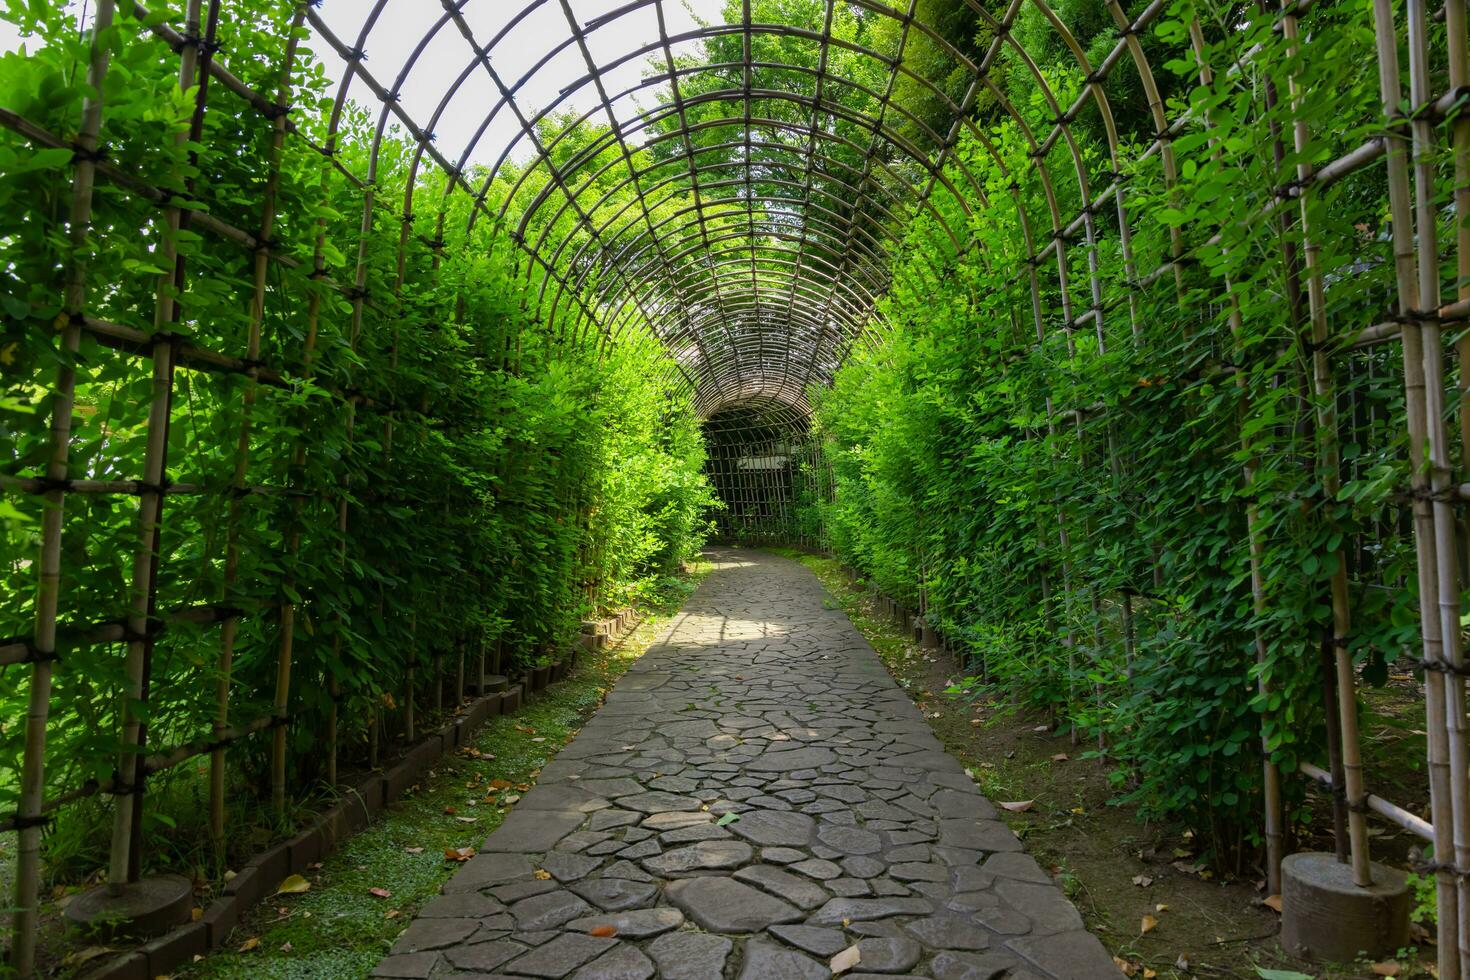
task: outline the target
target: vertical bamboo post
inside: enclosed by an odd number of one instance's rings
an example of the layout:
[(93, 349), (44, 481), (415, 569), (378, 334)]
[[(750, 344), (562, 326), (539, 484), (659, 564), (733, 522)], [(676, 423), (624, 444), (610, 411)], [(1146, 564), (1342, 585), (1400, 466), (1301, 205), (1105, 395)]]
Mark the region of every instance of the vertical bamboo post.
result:
[[(247, 370), (231, 485), (234, 491), (228, 504), (224, 572), (220, 599), (227, 602), (238, 576), (240, 507), (247, 476), (251, 442), (253, 408), (258, 395), (258, 369), (253, 365), (259, 360), (272, 235), (275, 225), (282, 155), (287, 119), (283, 108), (272, 118), (272, 129), (257, 246), (253, 259), (253, 285), (249, 308), (246, 347)], [(228, 727), (233, 658), (240, 617), (232, 614), (223, 621), (216, 673), (214, 736), (218, 742)], [(210, 834), (218, 854), (222, 855), (225, 833), (226, 797), (226, 750), (222, 745), (210, 753)], [(278, 104), (285, 107), (290, 97), (290, 81), (303, 11), (298, 9), (287, 41), (278, 89)]]
[[(1328, 641), (1335, 669), (1336, 710), (1336, 751), (1328, 754), (1340, 757), (1340, 779), (1333, 788), (1343, 790), (1347, 826), (1349, 855), (1356, 884), (1371, 884), (1371, 866), (1366, 827), (1366, 792), (1362, 775), (1361, 750), (1356, 711), (1356, 678), (1348, 645), (1351, 625), (1346, 556), (1340, 547), (1328, 557), (1336, 564), (1330, 583), (1332, 631)], [(1310, 191), (1300, 197), (1299, 216), (1302, 238), (1302, 262), (1307, 286), (1312, 394), (1316, 409), (1318, 468), (1323, 500), (1331, 504), (1341, 487), (1336, 388), (1327, 348), (1329, 336), (1324, 284), (1320, 266), (1320, 242), (1313, 236)], [(1288, 91), (1293, 111), (1293, 144), (1298, 157), (1296, 173), (1299, 185), (1310, 189), (1312, 169), (1306, 147), (1310, 138), (1305, 118), (1298, 111), (1300, 95), (1295, 76), (1288, 79)], [(1289, 55), (1298, 50), (1298, 25), (1293, 2), (1283, 0), (1281, 21)]]
[(45, 785), (45, 753), (53, 670), (56, 654), (63, 518), (76, 383), (75, 357), (78, 352), (87, 295), (87, 277), (93, 195), (103, 103), (101, 94), (110, 59), (109, 37), (114, 15), (114, 0), (99, 0), (94, 16), (87, 73), (88, 91), (82, 102), (67, 228), (68, 248), (60, 339), (61, 356), (53, 393), (46, 477), (48, 481), (40, 527), (40, 552), (33, 645), (34, 656), (28, 697), (16, 822), (18, 826), (10, 962), (18, 976), (26, 980), (34, 975), (39, 911), (40, 856)]
[[(1455, 785), (1465, 779), (1464, 768), (1452, 772), (1449, 704), (1454, 695), (1448, 676), (1440, 609), (1436, 520), (1429, 499), (1432, 489), (1425, 449), (1430, 442), (1423, 333), (1414, 318), (1421, 310), (1412, 211), (1410, 176), (1402, 133), (1389, 131), (1386, 158), (1392, 247), (1399, 307), (1410, 464), (1413, 491), (1412, 511), (1415, 536), (1422, 636), (1426, 674), (1426, 731), (1436, 869), (1436, 892), (1439, 928), (1438, 965), (1441, 980), (1461, 980), (1462, 966), (1458, 878), (1454, 864)], [(1401, 81), (1393, 0), (1374, 0), (1373, 7), (1382, 112), (1390, 126), (1401, 125)]]
[[(143, 773), (141, 760), (145, 736), (141, 706), (147, 697), (148, 675), (153, 643), (153, 615), (156, 605), (156, 588), (177, 337), (171, 329), (178, 315), (178, 298), (183, 289), (181, 260), (178, 253), (178, 235), (183, 223), (183, 209), (175, 204), (164, 209), (165, 228), (157, 251), (162, 270), (156, 291), (150, 400), (146, 428), (146, 445), (137, 525), (138, 539), (133, 564), (121, 711), (122, 721), (115, 810), (109, 864), (108, 891), (119, 896), (126, 884), (137, 878)], [(190, 0), (186, 15), (186, 37), (190, 40), (180, 48), (179, 88), (186, 92), (195, 87), (200, 51), (200, 16), (202, 0)], [(181, 150), (202, 124), (203, 93), (202, 87), (189, 125), (175, 133), (175, 150)]]
[[(1451, 125), (1451, 135), (1454, 170), (1453, 190), (1454, 212), (1459, 218), (1455, 224), (1455, 245), (1457, 297), (1460, 301), (1470, 300), (1470, 222), (1464, 219), (1470, 212), (1470, 107), (1462, 104), (1455, 113)], [(1448, 55), (1449, 86), (1452, 91), (1463, 92), (1470, 88), (1470, 43), (1465, 0), (1446, 0), (1444, 7)], [(1462, 332), (1456, 343), (1459, 401), (1458, 410), (1462, 467), (1470, 466), (1470, 332)], [(1470, 538), (1470, 510), (1466, 511), (1464, 535)]]
[[(1414, 204), (1417, 253), (1417, 306), (1409, 311), (1420, 329), (1426, 399), (1427, 452), (1436, 548), (1437, 588), (1445, 670), (1446, 720), (1451, 776), (1453, 862), (1457, 872), (1460, 968), (1462, 975), (1470, 973), (1470, 882), (1462, 872), (1470, 868), (1470, 748), (1467, 744), (1460, 594), (1460, 570), (1457, 556), (1459, 523), (1453, 499), (1455, 469), (1446, 422), (1443, 336), (1438, 311), (1441, 295), (1435, 178), (1438, 146), (1433, 123), (1426, 112), (1416, 111), (1410, 121), (1414, 168)], [(1407, 29), (1411, 101), (1416, 107), (1431, 104), (1433, 67), (1428, 46), (1428, 23), (1434, 17), (1424, 0), (1407, 0)], [(1456, 221), (1463, 226), (1467, 215), (1456, 214)], [(1436, 854), (1438, 861), (1450, 856)]]

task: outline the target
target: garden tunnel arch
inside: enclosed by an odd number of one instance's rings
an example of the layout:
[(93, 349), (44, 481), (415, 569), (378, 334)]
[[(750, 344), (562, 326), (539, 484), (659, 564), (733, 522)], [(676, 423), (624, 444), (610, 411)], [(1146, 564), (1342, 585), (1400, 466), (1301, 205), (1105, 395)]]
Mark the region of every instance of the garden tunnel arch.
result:
[[(297, 396), (316, 370), (345, 381), (321, 389), (352, 445), (359, 415), (372, 418), (388, 447), (413, 417), (437, 419), (442, 391), (419, 383), (408, 402), (383, 397), (344, 366), (376, 344), (397, 373), (403, 323), (459, 322), (468, 300), (415, 309), (416, 288), (474, 249), (504, 257), (522, 291), (500, 314), (543, 325), (547, 351), (527, 351), (510, 332), (453, 355), (493, 373), (582, 344), (603, 351), (651, 336), (669, 356), (658, 367), (704, 419), (783, 406), (798, 415), (851, 357), (888, 358), (886, 304), (935, 292), (963, 259), (985, 270), (1007, 306), (992, 335), (1055, 364), (1151, 356), (1150, 317), (1162, 310), (1221, 317), (1229, 329), (1202, 344), (1194, 367), (1234, 382), (1245, 406), (1268, 387), (1240, 363), (1251, 300), (1235, 288), (1268, 232), (1282, 236), (1266, 253), (1284, 269), (1296, 330), (1270, 339), (1308, 366), (1307, 420), (1322, 442), (1308, 456), (1329, 496), (1341, 482), (1336, 388), (1347, 366), (1393, 343), (1401, 366), (1427, 693), (1432, 811), (1429, 822), (1366, 794), (1358, 757), (1346, 560), (1337, 544), (1326, 642), (1340, 701), (1332, 770), (1356, 878), (1368, 877), (1365, 813), (1374, 808), (1435, 843), (1442, 977), (1470, 975), (1470, 819), (1459, 622), (1463, 453), (1446, 422), (1467, 384), (1445, 373), (1446, 339), (1470, 304), (1470, 239), (1450, 216), (1470, 210), (1465, 1), (1374, 0), (1347, 14), (1304, 0), (1275, 4), (1104, 3), (1091, 9), (1085, 46), (1065, 15), (1081, 8), (1045, 0), (815, 0), (803, 7), (736, 1), (725, 19), (671, 32), (668, 0), (531, 0), (498, 21), (473, 0), (422, 7), (422, 31), (396, 64), (371, 59), (402, 0), (270, 6), (222, 20), (219, 0), (156, 7), (96, 0), (93, 24), (108, 41), (83, 54), (92, 92), (79, 101), (0, 108), (15, 153), (67, 152), (68, 195), (47, 226), (66, 246), (29, 292), (38, 313), (7, 310), (7, 336), (42, 337), (51, 361), (31, 360), (29, 385), (49, 391), (34, 429), (44, 448), (15, 459), (3, 487), (35, 515), (34, 553), (10, 564), (39, 580), (13, 618), (34, 622), (0, 647), (0, 665), (27, 665), (29, 704), (15, 814), (3, 824), (21, 835), (13, 960), (30, 970), (42, 826), (56, 809), (97, 793), (118, 798), (111, 877), (135, 878), (141, 775), (209, 754), (219, 774), (228, 749), (268, 730), (275, 802), (285, 804), (291, 730), (307, 715), (330, 720), (329, 782), (336, 781), (337, 693), (308, 709), (289, 682), (311, 600), (266, 587), (269, 627), (257, 635), (250, 611), (224, 600), (160, 607), (164, 501), (192, 494), (286, 497), (288, 514), (324, 494), (345, 538), (360, 502), (340, 472), (306, 489), (315, 458), (304, 440), (264, 484), (253, 480), (248, 406), (271, 391)], [(243, 726), (195, 708), (169, 730), (178, 743), (140, 759), (146, 730), (136, 709), (121, 712), (118, 773), (67, 787), (47, 777), (48, 707), (60, 648), (122, 643), (121, 689), (141, 700), (162, 626), (199, 628), (227, 666), (240, 629), (275, 653), (252, 699), (265, 710)], [(1394, 274), (1371, 321), (1340, 323), (1329, 300), (1320, 202), (1339, 188), (1379, 182), (1390, 220), (1377, 251)], [(140, 472), (99, 475), (70, 466), (75, 388), (95, 379), (100, 352), (147, 367), (128, 392), (143, 450)], [(228, 480), (172, 483), (167, 459), (179, 376), (221, 377), (247, 408), (217, 434)], [(67, 551), (67, 509), (111, 495), (137, 500), (132, 569), (108, 601), (62, 588), (86, 551)], [(1328, 124), (1304, 61), (1352, 15), (1371, 27), (1375, 85), (1343, 94), (1353, 126)], [(1067, 431), (1119, 479), (1131, 462), (1115, 448), (1114, 404), (1069, 400), (1062, 384), (1021, 427), (1054, 440)], [(188, 113), (127, 135), (116, 71), (157, 68), (135, 52), (146, 43), (173, 54)], [(1042, 574), (1062, 621), (1084, 608), (1114, 610), (1131, 652), (1134, 606), (1155, 585), (1135, 561), (1106, 583), (1077, 583), (1064, 559)], [(183, 302), (203, 240), (239, 252), (236, 322), (203, 327)], [(148, 299), (88, 278), (110, 235), (145, 234), (164, 267)], [(211, 197), (209, 175), (230, 135), (257, 149), (250, 206)], [(1262, 777), (1268, 876), (1273, 884), (1282, 848), (1281, 773), (1268, 722)], [(1224, 221), (1191, 199), (1213, 168), (1252, 175), (1256, 191)], [(355, 241), (303, 189), (302, 160), (360, 217)], [(1238, 514), (1252, 544), (1263, 526), (1250, 438), (1244, 436)], [(1240, 93), (1269, 120), (1269, 141), (1249, 146), (1227, 140)], [(438, 92), (414, 87), (448, 43), (461, 67)], [(299, 554), (300, 534), (290, 530), (246, 541), (261, 557)], [(1059, 500), (1050, 534), (1064, 551), (1088, 532)], [(307, 47), (342, 65), (335, 85), (301, 73)], [(435, 138), (448, 119), (481, 118), (458, 148)], [(213, 561), (233, 592), (244, 551), (231, 545)], [(600, 42), (635, 21), (641, 40), (609, 52)], [(1248, 571), (1262, 605), (1265, 555), (1251, 548)], [(417, 689), (411, 655), (403, 666), (410, 733)], [(1063, 625), (1056, 638), (1085, 659), (1086, 637)], [(526, 96), (548, 74), (566, 82), (545, 99)], [(431, 376), (436, 358), (415, 350), (415, 378)], [(294, 297), (299, 321), (288, 330), (276, 307)], [(1250, 674), (1269, 699), (1270, 670)], [(275, 557), (248, 570), (270, 580)], [(765, 20), (768, 10), (816, 15)]]
[(706, 470), (714, 492), (723, 506), (714, 513), (714, 540), (743, 544), (770, 544), (821, 547), (820, 522), (811, 511), (831, 495), (830, 478), (813, 437), (810, 407), (804, 403), (791, 404), (771, 396), (752, 396), (719, 407), (701, 421), (707, 455)]

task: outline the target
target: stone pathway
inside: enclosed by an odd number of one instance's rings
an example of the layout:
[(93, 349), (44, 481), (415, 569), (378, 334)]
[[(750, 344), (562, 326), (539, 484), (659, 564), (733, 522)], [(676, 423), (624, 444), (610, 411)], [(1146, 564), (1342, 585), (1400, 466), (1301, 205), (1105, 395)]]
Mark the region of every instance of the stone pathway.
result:
[(1072, 907), (941, 745), (846, 616), (826, 604), (820, 582), (798, 563), (757, 552), (717, 549), (710, 554), (717, 566), (651, 650), (621, 679), (601, 708), (485, 843), (407, 929), (374, 976), (401, 978), (533, 977), (584, 980), (821, 980), (833, 956), (855, 945), (861, 959), (843, 975), (854, 980), (898, 975), (950, 980), (1118, 977), (1119, 971)]

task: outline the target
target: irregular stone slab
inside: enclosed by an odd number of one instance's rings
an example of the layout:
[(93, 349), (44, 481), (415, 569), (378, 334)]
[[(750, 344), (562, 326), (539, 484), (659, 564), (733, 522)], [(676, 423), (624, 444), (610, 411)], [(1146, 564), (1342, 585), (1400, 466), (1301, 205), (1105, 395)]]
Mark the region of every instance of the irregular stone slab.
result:
[(531, 879), (534, 869), (529, 859), (520, 854), (492, 854), (480, 853), (464, 863), (456, 874), (442, 889), (447, 894), (470, 892), (508, 882)]
[(947, 882), (950, 877), (950, 871), (946, 866), (932, 863), (907, 862), (892, 865), (889, 870), (889, 874), (894, 878), (900, 881), (916, 881)]
[(1022, 847), (1019, 841), (1006, 825), (996, 820), (943, 819), (939, 821), (939, 842), (943, 845), (986, 851), (1021, 851)]
[(771, 847), (761, 849), (761, 859), (766, 862), (787, 865), (805, 860), (807, 856), (805, 852), (794, 848), (786, 847)]
[(942, 914), (916, 920), (906, 925), (907, 931), (929, 948), (957, 950), (987, 950), (991, 944), (990, 934), (984, 927), (974, 924), (969, 918), (951, 914)]
[(655, 974), (654, 964), (644, 953), (634, 946), (623, 944), (608, 952), (573, 974), (572, 980), (650, 980)]
[(753, 940), (746, 944), (738, 980), (828, 980), (832, 975), (827, 967), (805, 955), (764, 942)]
[(651, 791), (621, 798), (617, 801), (620, 807), (650, 814), (681, 811), (698, 811), (702, 805), (701, 801), (693, 797), (658, 791)]
[(516, 808), (524, 810), (565, 811), (577, 811), (588, 813), (611, 806), (608, 801), (597, 796), (578, 783), (560, 784), (552, 782), (547, 784), (540, 784), (523, 798)]
[(557, 850), (553, 850), (545, 855), (540, 863), (542, 868), (549, 873), (557, 880), (564, 883), (576, 881), (584, 877), (601, 865), (602, 860), (597, 857), (576, 854)]
[(750, 860), (753, 855), (753, 848), (744, 842), (730, 840), (726, 841), (702, 841), (686, 847), (677, 848), (643, 860), (643, 867), (654, 874), (663, 876), (700, 870), (712, 870), (734, 868)]
[(1088, 980), (1117, 977), (1120, 972), (1098, 939), (1085, 931), (1077, 931), (1049, 936), (1026, 937), (1007, 941), (1007, 948), (1017, 953), (1043, 972), (1060, 980)]
[(790, 869), (821, 881), (834, 879), (842, 876), (842, 870), (840, 866), (830, 861), (821, 859), (810, 859), (790, 865)]
[(665, 897), (706, 930), (723, 933), (745, 933), (758, 931), (773, 924), (799, 921), (802, 917), (801, 911), (786, 902), (768, 895), (750, 886), (726, 877), (699, 877), (672, 882), (665, 888)]
[(885, 918), (898, 915), (925, 915), (933, 912), (933, 904), (926, 900), (917, 898), (833, 898), (805, 920), (808, 925), (840, 925), (846, 920), (855, 922)]
[(409, 953), (446, 948), (461, 942), (479, 930), (480, 922), (475, 919), (445, 918), (418, 918), (394, 942), (393, 953)]
[(523, 810), (518, 808), (508, 813), (501, 825), (478, 849), (482, 852), (505, 852), (518, 854), (549, 852), (563, 838), (580, 827), (585, 816), (581, 812), (549, 810)]
[(641, 822), (641, 827), (660, 832), (714, 822), (714, 816), (707, 812), (663, 812), (648, 816)]
[(615, 930), (614, 935), (623, 939), (646, 939), (675, 929), (684, 923), (684, 915), (677, 908), (661, 907), (589, 916), (569, 922), (565, 927), (570, 930), (589, 933), (600, 926), (610, 926)]
[(606, 879), (624, 879), (642, 882), (652, 882), (654, 877), (629, 860), (620, 860), (602, 870), (601, 876)]
[(882, 849), (882, 841), (877, 833), (857, 827), (827, 824), (818, 831), (818, 839), (825, 845), (842, 854), (855, 855), (875, 854)]
[(734, 944), (729, 940), (718, 936), (689, 932), (679, 932), (661, 936), (648, 946), (648, 951), (656, 962), (660, 980), (722, 980), (725, 963)]
[(576, 933), (565, 933), (537, 947), (513, 961), (506, 967), (506, 971), (521, 975), (558, 980), (590, 960), (604, 953), (616, 944), (618, 940), (580, 935)]
[(756, 864), (737, 870), (733, 878), (754, 885), (808, 911), (823, 904), (831, 897), (826, 891), (808, 879), (768, 865)]
[(851, 945), (842, 930), (801, 925), (773, 925), (766, 931), (781, 940), (808, 952), (823, 957), (829, 957)]
[(446, 952), (447, 960), (460, 970), (488, 973), (527, 951), (528, 947), (520, 943), (506, 940), (461, 945)]
[(651, 882), (640, 882), (616, 878), (595, 878), (571, 885), (572, 891), (605, 911), (614, 912), (649, 904), (658, 890)]
[(728, 827), (734, 833), (756, 844), (770, 846), (802, 846), (808, 844), (817, 823), (812, 817), (799, 813), (769, 810), (746, 813)]
[[(576, 782), (578, 786), (593, 796), (614, 799), (641, 793), (645, 790), (639, 782), (627, 777), (597, 778), (582, 778)], [(592, 829), (603, 829), (596, 826)]]
[(593, 912), (592, 908), (578, 896), (568, 891), (559, 890), (522, 900), (511, 905), (511, 913), (515, 919), (518, 929), (525, 931), (552, 929)]
[(753, 772), (791, 772), (802, 769), (815, 768), (834, 762), (837, 756), (829, 749), (818, 746), (808, 746), (800, 748), (784, 750), (770, 750), (748, 763), (746, 769)]
[[(1003, 952), (991, 952), (976, 954), (944, 951), (939, 953), (931, 963), (929, 968), (936, 980), (998, 980), (1021, 961), (1016, 957)], [(1109, 974), (1099, 974), (1105, 978)]]
[(885, 872), (887, 866), (882, 860), (864, 855), (856, 855), (845, 858), (841, 863), (842, 868), (847, 874), (857, 878), (870, 879)]
[(857, 945), (860, 957), (859, 964), (864, 971), (883, 974), (903, 973), (917, 965), (924, 951), (919, 943), (913, 940), (899, 937), (875, 937), (860, 940)]
[(435, 952), (421, 952), (415, 953), (390, 955), (377, 965), (371, 975), (375, 977), (400, 978), (407, 980), (422, 980), (429, 977), (442, 958), (442, 954)]
[(631, 824), (635, 824), (644, 816), (637, 812), (617, 809), (601, 810), (593, 814), (589, 823), (589, 829), (593, 831), (602, 831), (614, 829)]
[(507, 907), (492, 897), (472, 892), (444, 894), (434, 898), (419, 911), (419, 918), (486, 918), (505, 911)]

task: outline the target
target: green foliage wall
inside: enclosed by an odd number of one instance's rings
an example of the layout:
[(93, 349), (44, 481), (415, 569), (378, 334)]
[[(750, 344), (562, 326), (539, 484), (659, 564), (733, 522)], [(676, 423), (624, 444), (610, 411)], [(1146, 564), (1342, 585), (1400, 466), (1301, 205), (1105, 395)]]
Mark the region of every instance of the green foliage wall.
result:
[[(254, 252), (196, 220), (175, 236), (185, 273), (175, 345), (181, 352), (168, 421), (167, 478), (180, 487), (165, 496), (156, 588), (157, 623), (146, 703), (132, 706), (147, 720), (150, 752), (206, 736), (216, 715), (215, 683), (228, 680), (230, 718), (241, 723), (271, 714), (285, 608), (295, 614), (289, 736), (293, 793), (309, 796), (322, 774), (326, 721), (334, 703), (340, 716), (343, 772), (368, 761), (368, 747), (402, 732), (408, 702), (426, 707), (454, 688), (457, 658), (485, 651), (509, 675), (567, 647), (579, 620), (648, 595), (702, 545), (709, 494), (698, 423), (663, 347), (636, 325), (618, 340), (554, 335), (533, 314), (540, 282), (501, 233), (430, 165), (411, 170), (411, 142), (391, 134), (373, 160), (373, 119), (356, 107), (330, 131), (328, 81), (302, 40), (292, 72), (293, 126), (273, 167), (272, 120), (218, 85), (210, 93), (198, 142), (175, 142), (195, 103), (178, 91), (178, 56), (126, 13), (98, 41), (110, 49), (101, 138), (108, 170), (98, 177), (90, 239), (75, 252), (65, 236), (74, 154), (0, 133), (0, 474), (20, 479), (44, 473), (57, 372), (64, 362), (77, 368), (71, 478), (133, 481), (142, 475), (154, 370), (145, 345), (86, 329), (74, 358), (58, 347), (64, 270), (78, 258), (87, 262), (86, 316), (149, 335), (167, 265), (157, 256), (167, 229), (147, 187), (185, 193), (189, 208), (255, 234), (270, 191), (276, 200), (256, 365), (283, 380), (255, 385), (242, 370), (217, 370), (190, 352), (243, 357), (252, 316)], [(121, 643), (87, 643), (87, 627), (126, 615), (139, 536), (137, 495), (67, 493), (62, 541), (61, 643), (51, 704), (47, 797), (108, 777), (117, 763), (124, 660)], [(0, 57), (0, 106), (65, 139), (77, 131), (89, 46), (56, 9), (11, 4), (11, 16), (35, 32), (24, 52)], [(28, 638), (33, 627), (41, 496), (10, 481), (0, 502), (0, 637)], [(233, 10), (218, 28), (233, 71), (258, 92), (278, 89), (293, 4), (259, 4)], [(0, 689), (0, 812), (15, 810), (28, 668), (11, 666)], [(170, 839), (164, 822), (199, 819), (201, 783), (192, 764), (174, 773), (183, 805), (149, 823), (157, 861), (196, 838)], [(265, 741), (232, 748), (231, 806), (247, 807), (265, 781)], [(210, 606), (244, 611), (227, 679), (218, 626), (171, 622), (170, 613)], [(406, 223), (400, 207), (410, 180), (423, 207)], [(241, 453), (248, 454), (243, 493), (231, 490)], [(98, 860), (102, 833), (85, 844), (87, 861)]]
[[(1177, 2), (1142, 41), (1157, 58), (1170, 119), (1190, 119), (1171, 143), (1179, 179), (1168, 187), (1159, 155), (1141, 152), (1156, 136), (1135, 74), (1125, 67), (1107, 81), (1121, 131), (1118, 157), (1133, 252), (1126, 262), (1114, 203), (1097, 206), (1094, 238), (1079, 228), (1062, 240), (1061, 279), (1055, 254), (1033, 262), (1032, 252), (1053, 241), (1052, 220), (1079, 214), (1078, 165), (1096, 190), (1109, 184), (1112, 165), (1096, 114), (1084, 114), (1077, 161), (1060, 139), (1043, 155), (1052, 182), (1038, 168), (1030, 132), (982, 105), (983, 134), (996, 154), (967, 134), (957, 150), (983, 182), (966, 186), (969, 218), (946, 198), (935, 202), (972, 236), (958, 255), (928, 217), (914, 221), (884, 309), (887, 331), (872, 350), (858, 346), (829, 390), (812, 390), (824, 452), (835, 473), (836, 496), (817, 507), (836, 551), (889, 593), (927, 611), (993, 689), (1037, 709), (1055, 710), (1113, 762), (1120, 799), (1137, 803), (1144, 818), (1174, 818), (1199, 830), (1220, 855), (1239, 855), (1260, 838), (1261, 744), (1286, 773), (1301, 759), (1322, 762), (1321, 650), (1332, 634), (1328, 587), (1341, 553), (1348, 563), (1354, 659), (1367, 682), (1382, 683), (1388, 663), (1418, 642), (1413, 550), (1401, 494), (1409, 484), (1399, 349), (1353, 344), (1394, 303), (1382, 167), (1360, 171), (1306, 198), (1324, 280), (1337, 394), (1340, 493), (1326, 494), (1300, 264), (1304, 239), (1295, 201), (1276, 211), (1273, 189), (1292, 184), (1297, 160), (1289, 136), (1298, 120), (1311, 132), (1308, 158), (1321, 165), (1381, 132), (1371, 20), (1364, 3), (1315, 10), (1310, 41), (1293, 54), (1271, 16), (1237, 5)], [(1024, 66), (1002, 57), (997, 72), (1038, 140), (1054, 123)], [(1057, 41), (1039, 67), (1066, 106), (1081, 88), (1076, 64)], [(1099, 58), (1117, 39), (1093, 17), (1064, 17)], [(1255, 507), (1264, 603), (1253, 603), (1247, 511)], [(1035, 42), (1052, 32), (1040, 16), (1023, 16), (1015, 31)], [(1145, 279), (1170, 259), (1177, 229), (1189, 263)], [(1204, 48), (1193, 52), (1184, 25), (1197, 15), (1205, 27)], [(1284, 95), (1293, 81), (1303, 95), (1295, 108)], [(1203, 63), (1220, 69), (1209, 83), (1199, 81)]]

